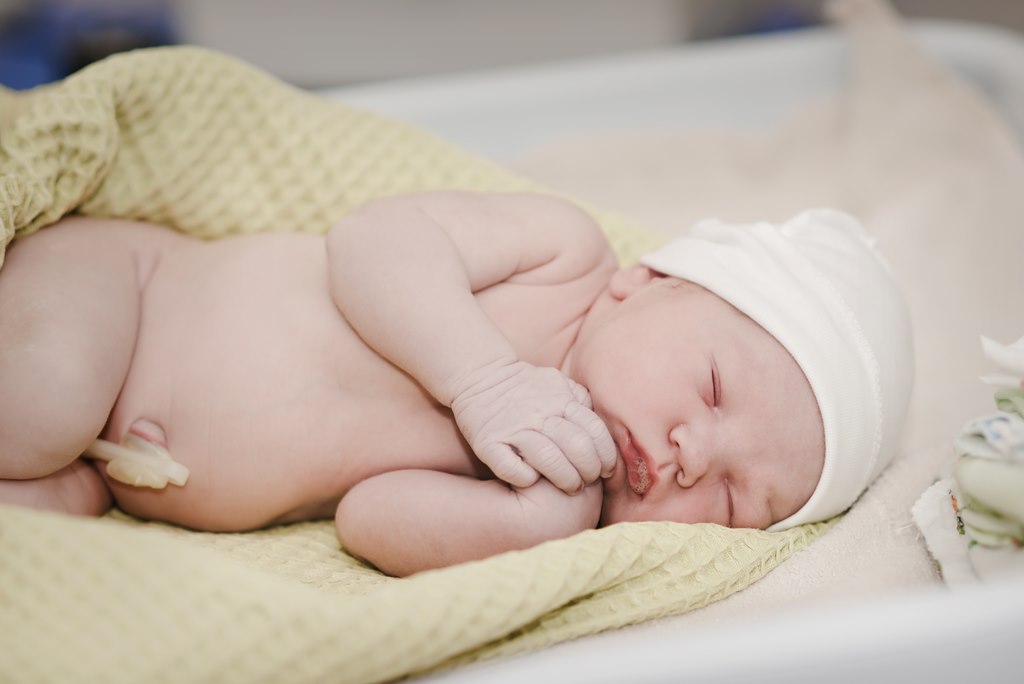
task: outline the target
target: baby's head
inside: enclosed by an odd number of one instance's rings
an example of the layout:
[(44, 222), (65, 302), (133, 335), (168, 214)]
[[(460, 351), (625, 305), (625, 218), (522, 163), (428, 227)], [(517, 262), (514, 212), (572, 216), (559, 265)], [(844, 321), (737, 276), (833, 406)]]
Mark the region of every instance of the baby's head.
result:
[(700, 222), (690, 233), (641, 258), (641, 265), (616, 274), (603, 301), (583, 327), (569, 372), (591, 391), (595, 410), (605, 420), (620, 449), (623, 466), (606, 482), (602, 522), (663, 519), (779, 530), (832, 517), (848, 508), (893, 457), (912, 383), (912, 357), (909, 315), (891, 274), (854, 218), (833, 210), (811, 210), (783, 224), (728, 225), (717, 221)]

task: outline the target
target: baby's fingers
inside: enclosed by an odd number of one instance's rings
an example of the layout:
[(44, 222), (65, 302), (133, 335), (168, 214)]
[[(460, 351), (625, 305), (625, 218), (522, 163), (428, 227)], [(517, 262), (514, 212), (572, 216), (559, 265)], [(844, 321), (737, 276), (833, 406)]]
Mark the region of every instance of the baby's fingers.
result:
[(617, 448), (604, 422), (591, 409), (579, 404), (570, 404), (565, 411), (565, 418), (581, 428), (591, 439), (601, 465), (601, 477), (608, 477), (614, 472), (618, 461)]
[(498, 442), (487, 445), (477, 455), (482, 462), (486, 464), (497, 478), (516, 487), (527, 487), (535, 484), (541, 475), (536, 470), (525, 462), (516, 449), (507, 444)]
[(558, 448), (579, 474), (585, 484), (592, 484), (600, 478), (602, 471), (602, 464), (598, 456), (596, 447), (593, 440), (588, 433), (574, 423), (560, 417), (550, 417), (544, 422), (543, 434), (549, 438)]
[(574, 399), (588, 409), (593, 409), (592, 400), (589, 391), (582, 385), (567, 377), (568, 382), (571, 384), (571, 389)]
[(585, 484), (576, 468), (559, 446), (547, 435), (533, 431), (524, 431), (516, 435), (513, 442), (525, 461), (554, 485), (568, 494), (576, 494), (583, 490)]

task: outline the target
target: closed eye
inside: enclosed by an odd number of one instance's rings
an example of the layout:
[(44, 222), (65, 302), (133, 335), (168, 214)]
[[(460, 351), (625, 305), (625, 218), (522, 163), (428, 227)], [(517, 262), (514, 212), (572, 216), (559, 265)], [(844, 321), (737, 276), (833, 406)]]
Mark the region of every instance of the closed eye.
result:
[(734, 527), (734, 505), (731, 486), (727, 480), (725, 486), (728, 508), (728, 521), (727, 526), (731, 528)]
[(717, 407), (720, 404), (721, 396), (720, 377), (718, 372), (717, 365), (712, 358), (712, 368), (711, 372), (712, 376), (713, 398), (713, 405)]

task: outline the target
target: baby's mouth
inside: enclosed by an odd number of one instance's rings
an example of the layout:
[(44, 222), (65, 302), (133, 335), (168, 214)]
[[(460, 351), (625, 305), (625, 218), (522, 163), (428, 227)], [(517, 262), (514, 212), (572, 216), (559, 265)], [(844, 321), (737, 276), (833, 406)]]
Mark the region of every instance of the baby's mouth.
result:
[(627, 432), (621, 451), (626, 468), (627, 481), (631, 490), (639, 496), (645, 495), (653, 483), (653, 474), (646, 455), (634, 444), (631, 433)]

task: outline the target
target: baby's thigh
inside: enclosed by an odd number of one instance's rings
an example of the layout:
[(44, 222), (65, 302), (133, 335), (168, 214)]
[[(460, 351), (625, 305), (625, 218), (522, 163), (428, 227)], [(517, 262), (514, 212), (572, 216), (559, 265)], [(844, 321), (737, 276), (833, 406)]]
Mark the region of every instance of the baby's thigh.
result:
[(78, 219), (58, 224), (10, 244), (0, 274), (0, 336), (5, 351), (0, 357), (0, 445), (0, 478), (22, 479), (46, 476), (68, 465), (100, 432), (126, 377), (135, 343), (140, 307), (137, 250), (109, 231), (95, 229), (98, 225)]

